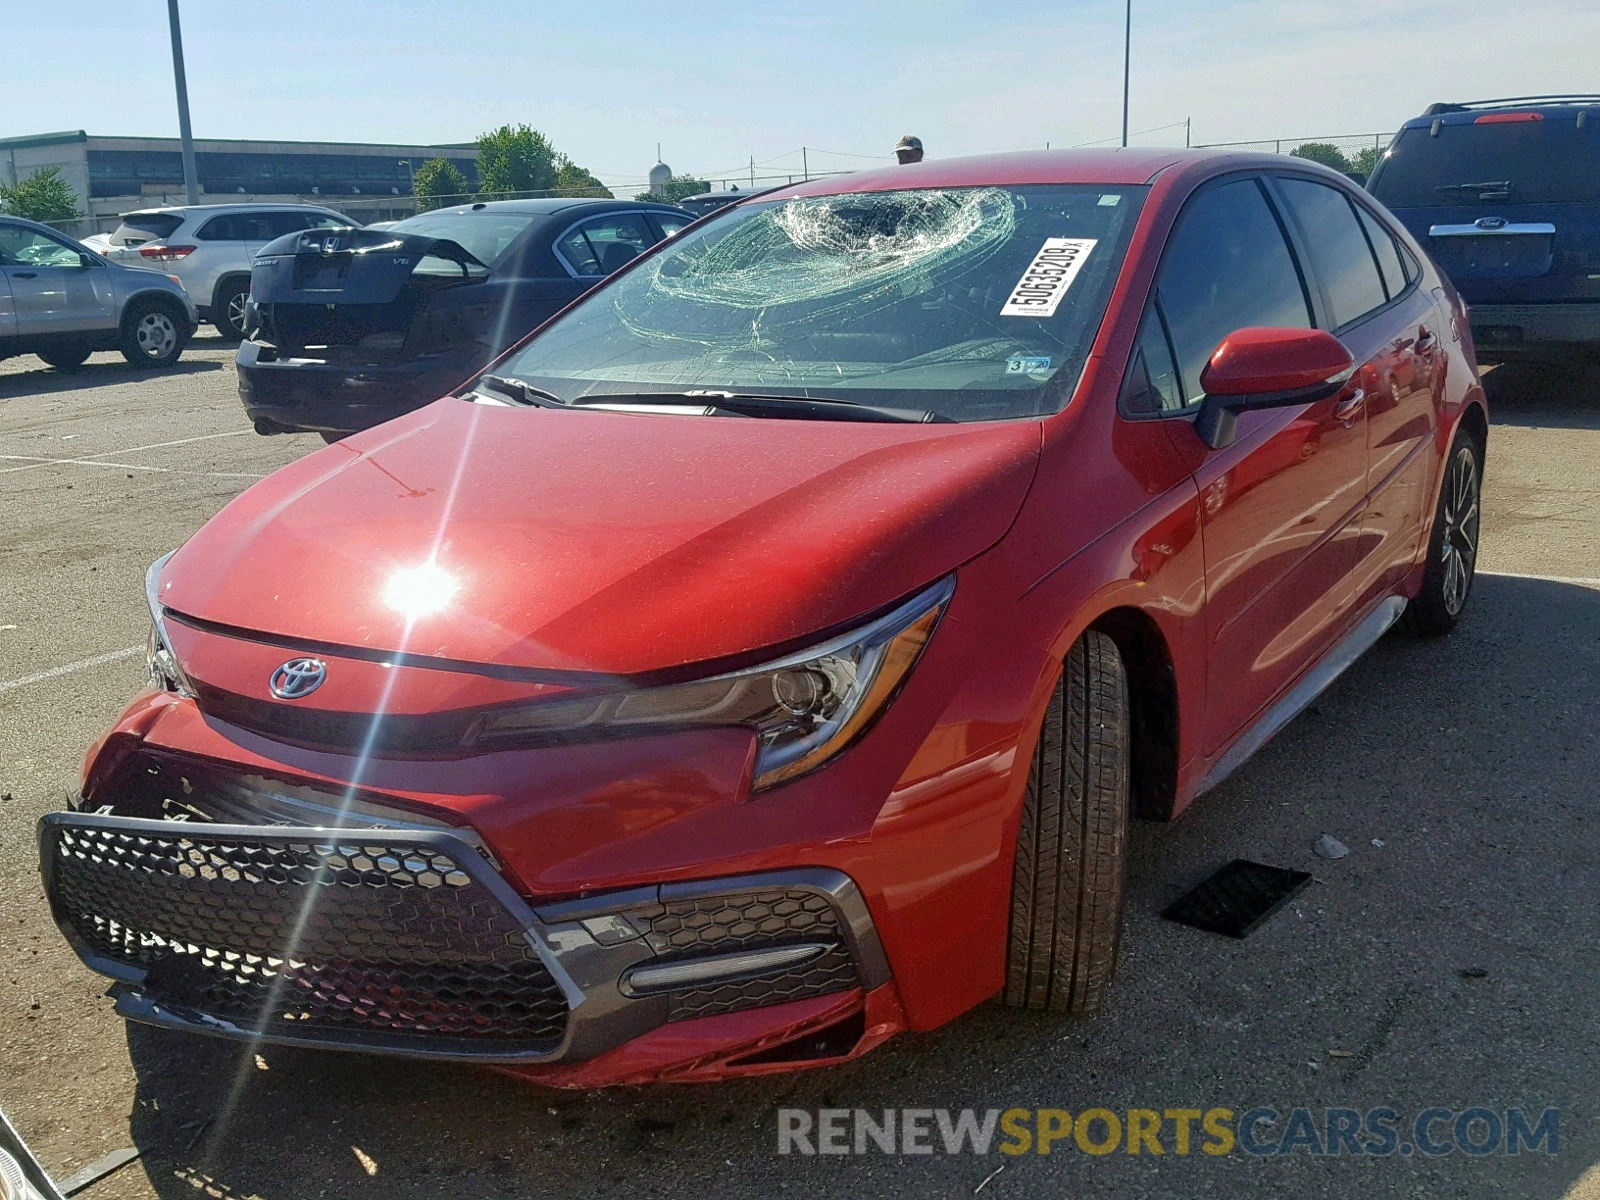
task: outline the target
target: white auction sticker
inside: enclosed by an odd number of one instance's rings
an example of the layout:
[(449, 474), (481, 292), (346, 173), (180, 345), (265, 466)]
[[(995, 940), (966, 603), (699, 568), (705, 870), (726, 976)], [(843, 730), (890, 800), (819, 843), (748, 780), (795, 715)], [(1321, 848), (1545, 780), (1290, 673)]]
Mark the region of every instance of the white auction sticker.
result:
[(1000, 315), (1045, 318), (1053, 316), (1061, 300), (1072, 284), (1084, 261), (1097, 243), (1097, 239), (1053, 237), (1046, 239), (1042, 248), (1030, 264), (1001, 310)]

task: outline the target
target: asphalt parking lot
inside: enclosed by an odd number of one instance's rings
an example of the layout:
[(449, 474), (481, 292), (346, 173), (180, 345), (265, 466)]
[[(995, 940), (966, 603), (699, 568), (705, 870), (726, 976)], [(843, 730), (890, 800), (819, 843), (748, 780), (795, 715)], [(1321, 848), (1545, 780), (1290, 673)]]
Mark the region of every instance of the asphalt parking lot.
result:
[[(1468, 621), (1442, 643), (1386, 638), (1246, 767), (1174, 825), (1135, 828), (1124, 960), (1106, 1012), (1085, 1021), (1017, 1015), (991, 1003), (932, 1035), (904, 1036), (848, 1067), (729, 1084), (559, 1093), (475, 1070), (270, 1048), (257, 1055), (233, 1045), (124, 1026), (50, 922), (36, 876), (33, 823), (72, 786), (84, 751), (144, 678), (144, 569), (256, 479), (322, 444), (312, 436), (261, 438), (249, 429), (235, 393), (231, 347), (201, 337), (174, 371), (142, 374), (101, 353), (76, 377), (57, 374), (29, 356), (0, 363), (0, 1105), (57, 1179), (125, 1145), (143, 1157), (79, 1194), (89, 1197), (210, 1197), (923, 1196), (1312, 1197), (1600, 1197), (1600, 1005), (1596, 896), (1600, 896), (1600, 639), (1600, 373), (1503, 368), (1488, 375), (1493, 405), (1480, 574)], [(1061, 1142), (1050, 1155), (800, 1157), (777, 1154), (777, 1109), (845, 1108), (1288, 1109), (1388, 1106), (1408, 1116), (1427, 1108), (1559, 1109), (1559, 1153), (1373, 1157), (1180, 1153), (1090, 1156)], [(1238, 855), (1315, 872), (1316, 882), (1248, 939), (1235, 942), (1161, 921), (1158, 912), (1197, 880)], [(1335, 862), (1311, 853), (1323, 832), (1351, 847)]]

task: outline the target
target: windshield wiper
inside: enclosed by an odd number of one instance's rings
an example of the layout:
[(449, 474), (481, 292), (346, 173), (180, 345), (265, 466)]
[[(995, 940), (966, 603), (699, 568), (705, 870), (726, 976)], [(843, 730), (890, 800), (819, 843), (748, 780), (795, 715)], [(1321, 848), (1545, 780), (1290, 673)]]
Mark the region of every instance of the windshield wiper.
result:
[(493, 375), (482, 375), (472, 385), (473, 389), (485, 387), (525, 405), (540, 407), (568, 407), (567, 402), (553, 393), (536, 387), (521, 380)]
[(1462, 191), (1471, 191), (1488, 193), (1495, 192), (1509, 192), (1512, 185), (1510, 180), (1501, 181), (1473, 182), (1437, 185), (1434, 190), (1439, 192)]
[(843, 399), (697, 389), (682, 392), (590, 394), (571, 401), (574, 406), (615, 404), (620, 405), (692, 405), (697, 402), (707, 407), (752, 417), (800, 418), (864, 422), (926, 423), (948, 423), (951, 419), (929, 411), (878, 406)]

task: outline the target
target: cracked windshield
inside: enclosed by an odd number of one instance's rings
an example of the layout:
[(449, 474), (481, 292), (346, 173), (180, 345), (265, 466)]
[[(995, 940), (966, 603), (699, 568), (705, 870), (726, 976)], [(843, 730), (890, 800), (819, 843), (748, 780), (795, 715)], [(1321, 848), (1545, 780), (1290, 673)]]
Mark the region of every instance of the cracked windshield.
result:
[(843, 400), (931, 412), (943, 419), (970, 421), (1039, 416), (1066, 404), (1097, 330), (1146, 188), (1056, 185), (929, 190), (797, 198), (747, 204), (692, 230), (561, 318), (503, 372), (568, 400), (601, 395), (717, 390)]

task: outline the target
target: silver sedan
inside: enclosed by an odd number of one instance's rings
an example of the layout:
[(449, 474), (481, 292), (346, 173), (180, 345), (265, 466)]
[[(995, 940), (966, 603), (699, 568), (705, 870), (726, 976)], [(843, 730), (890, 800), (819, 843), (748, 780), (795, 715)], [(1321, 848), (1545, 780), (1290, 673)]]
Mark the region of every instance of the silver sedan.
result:
[(119, 349), (130, 364), (142, 367), (162, 367), (176, 361), (198, 325), (197, 310), (180, 283), (161, 272), (113, 263), (46, 225), (14, 217), (0, 216), (0, 358), (33, 352), (59, 370), (75, 370), (96, 350)]

